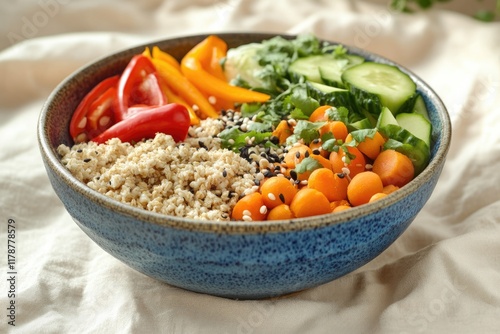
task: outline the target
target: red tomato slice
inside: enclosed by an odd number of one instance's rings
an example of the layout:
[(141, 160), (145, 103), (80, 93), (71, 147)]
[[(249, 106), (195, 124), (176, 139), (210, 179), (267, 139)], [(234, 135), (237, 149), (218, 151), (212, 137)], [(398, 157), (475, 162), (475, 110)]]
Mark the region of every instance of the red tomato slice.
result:
[(116, 87), (120, 77), (117, 75), (103, 80), (97, 85), (85, 96), (77, 107), (72, 117), (70, 124), (70, 134), (75, 143), (84, 142), (99, 134), (115, 122), (111, 117), (108, 123), (104, 117), (114, 116), (112, 101), (116, 95)]
[(119, 81), (117, 91), (117, 97), (114, 105), (115, 121), (118, 122), (129, 117), (129, 108), (138, 105), (157, 106), (164, 105), (167, 101), (161, 89), (154, 64), (146, 57), (141, 54), (133, 57), (122, 74)]

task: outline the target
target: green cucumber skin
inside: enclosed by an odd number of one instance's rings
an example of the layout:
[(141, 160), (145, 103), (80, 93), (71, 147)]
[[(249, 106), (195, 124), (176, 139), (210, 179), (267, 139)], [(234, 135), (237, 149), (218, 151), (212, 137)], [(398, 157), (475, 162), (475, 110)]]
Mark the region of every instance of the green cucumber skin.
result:
[(351, 93), (354, 99), (356, 106), (358, 110), (364, 110), (370, 114), (375, 115), (379, 115), (383, 107), (380, 98), (375, 94), (370, 93), (356, 87), (345, 82), (346, 87)]
[(430, 148), (424, 141), (413, 135), (408, 131), (398, 125), (388, 124), (378, 129), (386, 138), (390, 138), (384, 146), (387, 150), (388, 148), (393, 149), (408, 156), (414, 165), (415, 172), (415, 176), (421, 173), (430, 161)]
[(414, 109), (416, 101), (420, 96), (421, 95), (417, 92), (416, 91), (414, 95), (409, 97), (401, 106), (398, 110), (392, 112), (396, 115), (402, 113), (412, 113)]
[[(384, 106), (389, 108), (393, 114), (397, 114), (401, 108), (406, 104), (413, 106), (416, 92), (416, 84), (407, 74), (403, 72), (396, 66), (372, 62), (365, 62), (351, 67), (343, 72), (342, 79), (346, 89), (349, 89), (356, 98), (359, 108), (363, 109), (377, 116)], [(382, 93), (376, 90), (375, 92), (371, 91), (369, 87), (373, 86), (374, 82), (369, 79), (364, 78), (378, 73), (382, 73), (381, 74), (392, 79), (392, 83), (397, 82), (400, 86), (399, 92), (394, 96), (388, 92)], [(388, 88), (381, 83), (377, 86)]]
[(432, 126), (430, 122), (423, 115), (416, 113), (400, 113), (396, 116), (396, 120), (400, 126), (404, 128), (414, 135), (422, 140), (430, 147), (432, 132)]
[(430, 122), (430, 118), (428, 112), (425, 102), (422, 96), (419, 93), (419, 95), (416, 99), (413, 108), (413, 112), (416, 113), (420, 114)]

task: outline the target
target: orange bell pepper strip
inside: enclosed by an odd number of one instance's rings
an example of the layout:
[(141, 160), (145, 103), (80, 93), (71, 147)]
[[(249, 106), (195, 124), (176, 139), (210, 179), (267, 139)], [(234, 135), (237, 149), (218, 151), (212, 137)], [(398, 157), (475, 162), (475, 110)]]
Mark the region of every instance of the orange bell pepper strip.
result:
[(220, 39), (215, 36), (209, 36), (190, 50), (181, 61), (181, 71), (195, 86), (218, 99), (229, 101), (242, 103), (247, 102), (264, 102), (270, 99), (270, 95), (231, 85), (226, 81), (208, 71), (207, 67), (211, 62), (215, 45), (220, 45)]
[(193, 110), (198, 109), (201, 114), (207, 117), (217, 118), (219, 115), (218, 113), (203, 94), (174, 66), (167, 62), (162, 60), (153, 58), (152, 61), (162, 80), (179, 96), (192, 106)]

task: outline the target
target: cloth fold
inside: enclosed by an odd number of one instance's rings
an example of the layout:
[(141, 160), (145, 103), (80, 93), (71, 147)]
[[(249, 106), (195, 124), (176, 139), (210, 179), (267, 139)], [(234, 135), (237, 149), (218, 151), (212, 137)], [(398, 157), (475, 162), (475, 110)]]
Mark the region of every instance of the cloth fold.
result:
[[(84, 1), (42, 0), (15, 5), (1, 4), (0, 81), (0, 237), (3, 251), (0, 305), (2, 310), (0, 331), (16, 333), (417, 333), (496, 333), (500, 325), (500, 184), (497, 169), (500, 159), (500, 23), (481, 23), (459, 13), (441, 9), (411, 14), (391, 12), (386, 5), (360, 1), (332, 1), (320, 0), (301, 2), (250, 0), (136, 1)], [(453, 123), (452, 144), (443, 173), (431, 198), (405, 233), (377, 258), (350, 274), (315, 288), (272, 299), (255, 301), (237, 301), (190, 292), (158, 282), (131, 269), (99, 248), (74, 223), (51, 188), (37, 147), (36, 130), (39, 112), (46, 98), (63, 79), (87, 63), (125, 48), (156, 40), (193, 34), (239, 31), (268, 32), (295, 34), (309, 32), (322, 38), (373, 51), (407, 67), (432, 86), (447, 106)], [(7, 227), (9, 219), (16, 223), (16, 244), (15, 327), (8, 324), (9, 288), (7, 277)]]

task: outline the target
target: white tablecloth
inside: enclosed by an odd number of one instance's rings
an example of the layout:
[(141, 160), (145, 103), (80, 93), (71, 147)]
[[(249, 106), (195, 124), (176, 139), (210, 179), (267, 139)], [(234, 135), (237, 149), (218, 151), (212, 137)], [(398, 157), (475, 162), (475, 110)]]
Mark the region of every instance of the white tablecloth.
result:
[[(500, 331), (500, 153), (500, 23), (481, 23), (459, 13), (439, 9), (408, 15), (392, 13), (386, 6), (358, 1), (210, 0), (184, 1), (150, 0), (143, 1), (41, 0), (22, 2), (3, 1), (0, 5), (0, 280), (0, 332), (31, 333), (492, 333)], [(285, 33), (313, 32), (319, 37), (371, 50), (407, 66), (431, 85), (443, 99), (451, 114), (454, 132), (447, 162), (434, 194), (406, 232), (379, 257), (351, 274), (313, 289), (275, 299), (258, 301), (235, 301), (194, 293), (160, 283), (129, 268), (100, 249), (74, 223), (51, 188), (41, 161), (36, 139), (36, 125), (40, 109), (47, 96), (62, 79), (86, 63), (121, 49), (154, 40), (196, 33), (216, 33), (223, 31), (255, 31)], [(9, 282), (7, 232), (8, 220), (15, 221), (15, 281)], [(15, 327), (8, 324), (10, 302), (15, 301)]]

